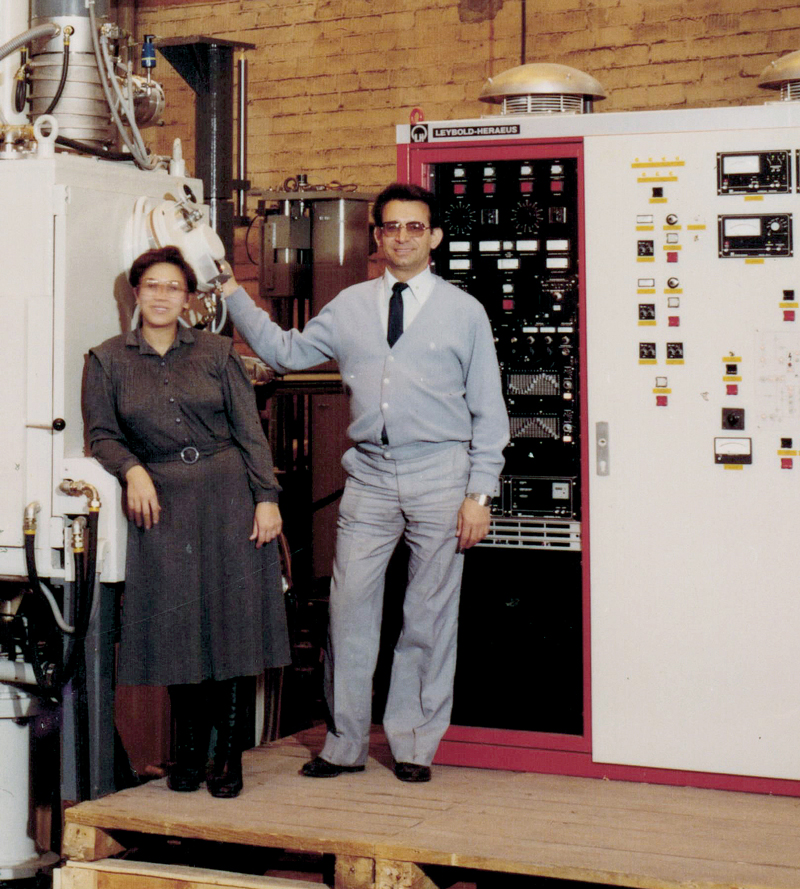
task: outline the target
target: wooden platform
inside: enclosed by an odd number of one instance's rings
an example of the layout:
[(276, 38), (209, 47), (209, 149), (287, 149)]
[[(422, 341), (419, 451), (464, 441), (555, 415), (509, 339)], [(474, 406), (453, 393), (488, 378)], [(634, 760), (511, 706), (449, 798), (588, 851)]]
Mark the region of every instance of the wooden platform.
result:
[(800, 885), (800, 799), (604, 781), (590, 779), (436, 766), (431, 784), (405, 785), (393, 776), (387, 751), (376, 744), (366, 772), (317, 781), (299, 776), (299, 767), (318, 747), (319, 735), (311, 732), (245, 754), (245, 788), (238, 800), (213, 800), (204, 789), (188, 794), (171, 793), (162, 780), (73, 807), (66, 812), (65, 855), (75, 861), (92, 861), (120, 851), (126, 843), (125, 831), (336, 855), (336, 884), (339, 889), (433, 885), (417, 866), (438, 865), (652, 889), (720, 887), (744, 889), (798, 889)]

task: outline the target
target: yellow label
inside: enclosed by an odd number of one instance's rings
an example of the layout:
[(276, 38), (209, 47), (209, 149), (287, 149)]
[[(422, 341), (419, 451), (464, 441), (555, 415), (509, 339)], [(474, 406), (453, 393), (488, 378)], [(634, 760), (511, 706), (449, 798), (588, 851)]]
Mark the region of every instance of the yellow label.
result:
[(799, 304), (796, 302), (783, 302), (778, 305), (782, 308), (787, 309), (797, 308)]
[(642, 365), (653, 365), (657, 364), (657, 359), (639, 359), (639, 364)]
[(656, 326), (657, 322), (654, 320), (639, 320), (638, 323), (639, 326)]
[(763, 195), (746, 195), (743, 200), (750, 202), (759, 201), (763, 201), (764, 198)]
[(684, 293), (682, 288), (678, 288), (674, 289), (665, 288), (664, 293), (670, 295), (675, 295)]
[(637, 262), (644, 263), (650, 263), (654, 262), (655, 257), (649, 256), (651, 257), (637, 257)]
[(745, 258), (745, 264), (764, 264), (764, 258)]
[(648, 168), (670, 166), (685, 166), (685, 161), (678, 159), (672, 159), (662, 158), (659, 160), (654, 160), (650, 158), (646, 161), (640, 161), (638, 158), (630, 165), (634, 168)]
[(636, 231), (652, 231), (654, 230), (654, 226), (652, 225), (641, 225), (636, 227)]
[(682, 227), (681, 225), (664, 225), (663, 228), (664, 231), (679, 231), (683, 228)]
[(793, 450), (779, 449), (776, 454), (781, 457), (790, 457), (797, 456), (798, 452), (797, 450)]
[(654, 197), (649, 199), (649, 203), (654, 204), (658, 203), (659, 204), (663, 203), (667, 203), (667, 198), (662, 198), (664, 197), (658, 198)]
[(724, 464), (724, 469), (728, 470), (732, 470), (739, 471), (743, 470), (744, 466), (743, 464)]
[(663, 246), (663, 250), (668, 251), (679, 251), (682, 249), (682, 245), (678, 244), (668, 244)]
[(721, 360), (725, 363), (741, 362), (742, 358), (739, 356), (723, 356)]
[(656, 288), (651, 288), (653, 289), (639, 289), (637, 290), (637, 294), (642, 295), (654, 295), (656, 292)]
[(670, 182), (678, 182), (678, 177), (674, 175), (669, 176), (642, 176), (637, 178), (637, 183), (647, 183)]
[(682, 365), (686, 362), (685, 361), (684, 359), (667, 359), (665, 364), (672, 365)]
[(740, 382), (742, 381), (742, 377), (740, 376), (724, 376), (723, 379), (724, 382)]
[(655, 388), (652, 390), (654, 394), (670, 394), (672, 393), (672, 389), (670, 388)]

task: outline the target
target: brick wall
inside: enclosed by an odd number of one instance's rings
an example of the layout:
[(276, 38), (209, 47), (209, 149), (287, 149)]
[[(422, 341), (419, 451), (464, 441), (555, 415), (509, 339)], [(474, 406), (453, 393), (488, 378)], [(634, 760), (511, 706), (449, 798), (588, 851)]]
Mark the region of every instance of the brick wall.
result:
[[(394, 126), (408, 121), (411, 110), (421, 108), (427, 119), (452, 119), (479, 116), (493, 110), (476, 99), (487, 77), (521, 63), (521, 0), (137, 0), (137, 32), (162, 36), (212, 35), (252, 43), (256, 48), (249, 52), (249, 174), (254, 186), (277, 189), (286, 177), (304, 171), (315, 184), (337, 180), (373, 190), (394, 177)], [(526, 60), (558, 62), (584, 70), (599, 79), (610, 94), (597, 111), (759, 103), (772, 96), (757, 87), (758, 76), (768, 62), (800, 47), (800, 4), (791, 0), (527, 0)], [(190, 168), (194, 96), (162, 59), (157, 74), (167, 88), (168, 107), (163, 128), (147, 135), (157, 151), (166, 153), (175, 134), (185, 137)]]

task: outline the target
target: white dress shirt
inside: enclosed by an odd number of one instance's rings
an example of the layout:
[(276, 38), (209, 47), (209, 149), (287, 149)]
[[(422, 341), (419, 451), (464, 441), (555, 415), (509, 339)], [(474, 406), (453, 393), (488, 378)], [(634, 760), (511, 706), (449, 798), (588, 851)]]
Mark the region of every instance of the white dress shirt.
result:
[[(428, 266), (426, 269), (413, 278), (406, 282), (407, 286), (402, 292), (403, 304), (403, 331), (408, 328), (430, 295), (436, 282), (431, 271)], [(392, 287), (398, 280), (387, 269), (384, 273), (381, 286), (378, 291), (379, 309), (383, 330), (388, 331), (389, 301), (392, 295)]]

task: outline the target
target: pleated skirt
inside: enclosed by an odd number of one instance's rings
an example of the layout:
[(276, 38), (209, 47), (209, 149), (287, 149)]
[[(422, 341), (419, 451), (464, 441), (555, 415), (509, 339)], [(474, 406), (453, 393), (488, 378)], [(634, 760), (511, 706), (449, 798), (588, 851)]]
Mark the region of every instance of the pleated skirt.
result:
[(118, 682), (128, 685), (157, 685), (186, 684), (260, 674), (266, 668), (288, 664), (290, 653), (278, 550), (275, 540), (257, 550), (250, 539), (255, 508), (240, 450), (234, 446), (190, 465), (181, 462), (151, 463), (146, 467), (154, 481), (161, 506), (160, 522), (148, 531), (129, 522), (125, 586), (121, 625)]

